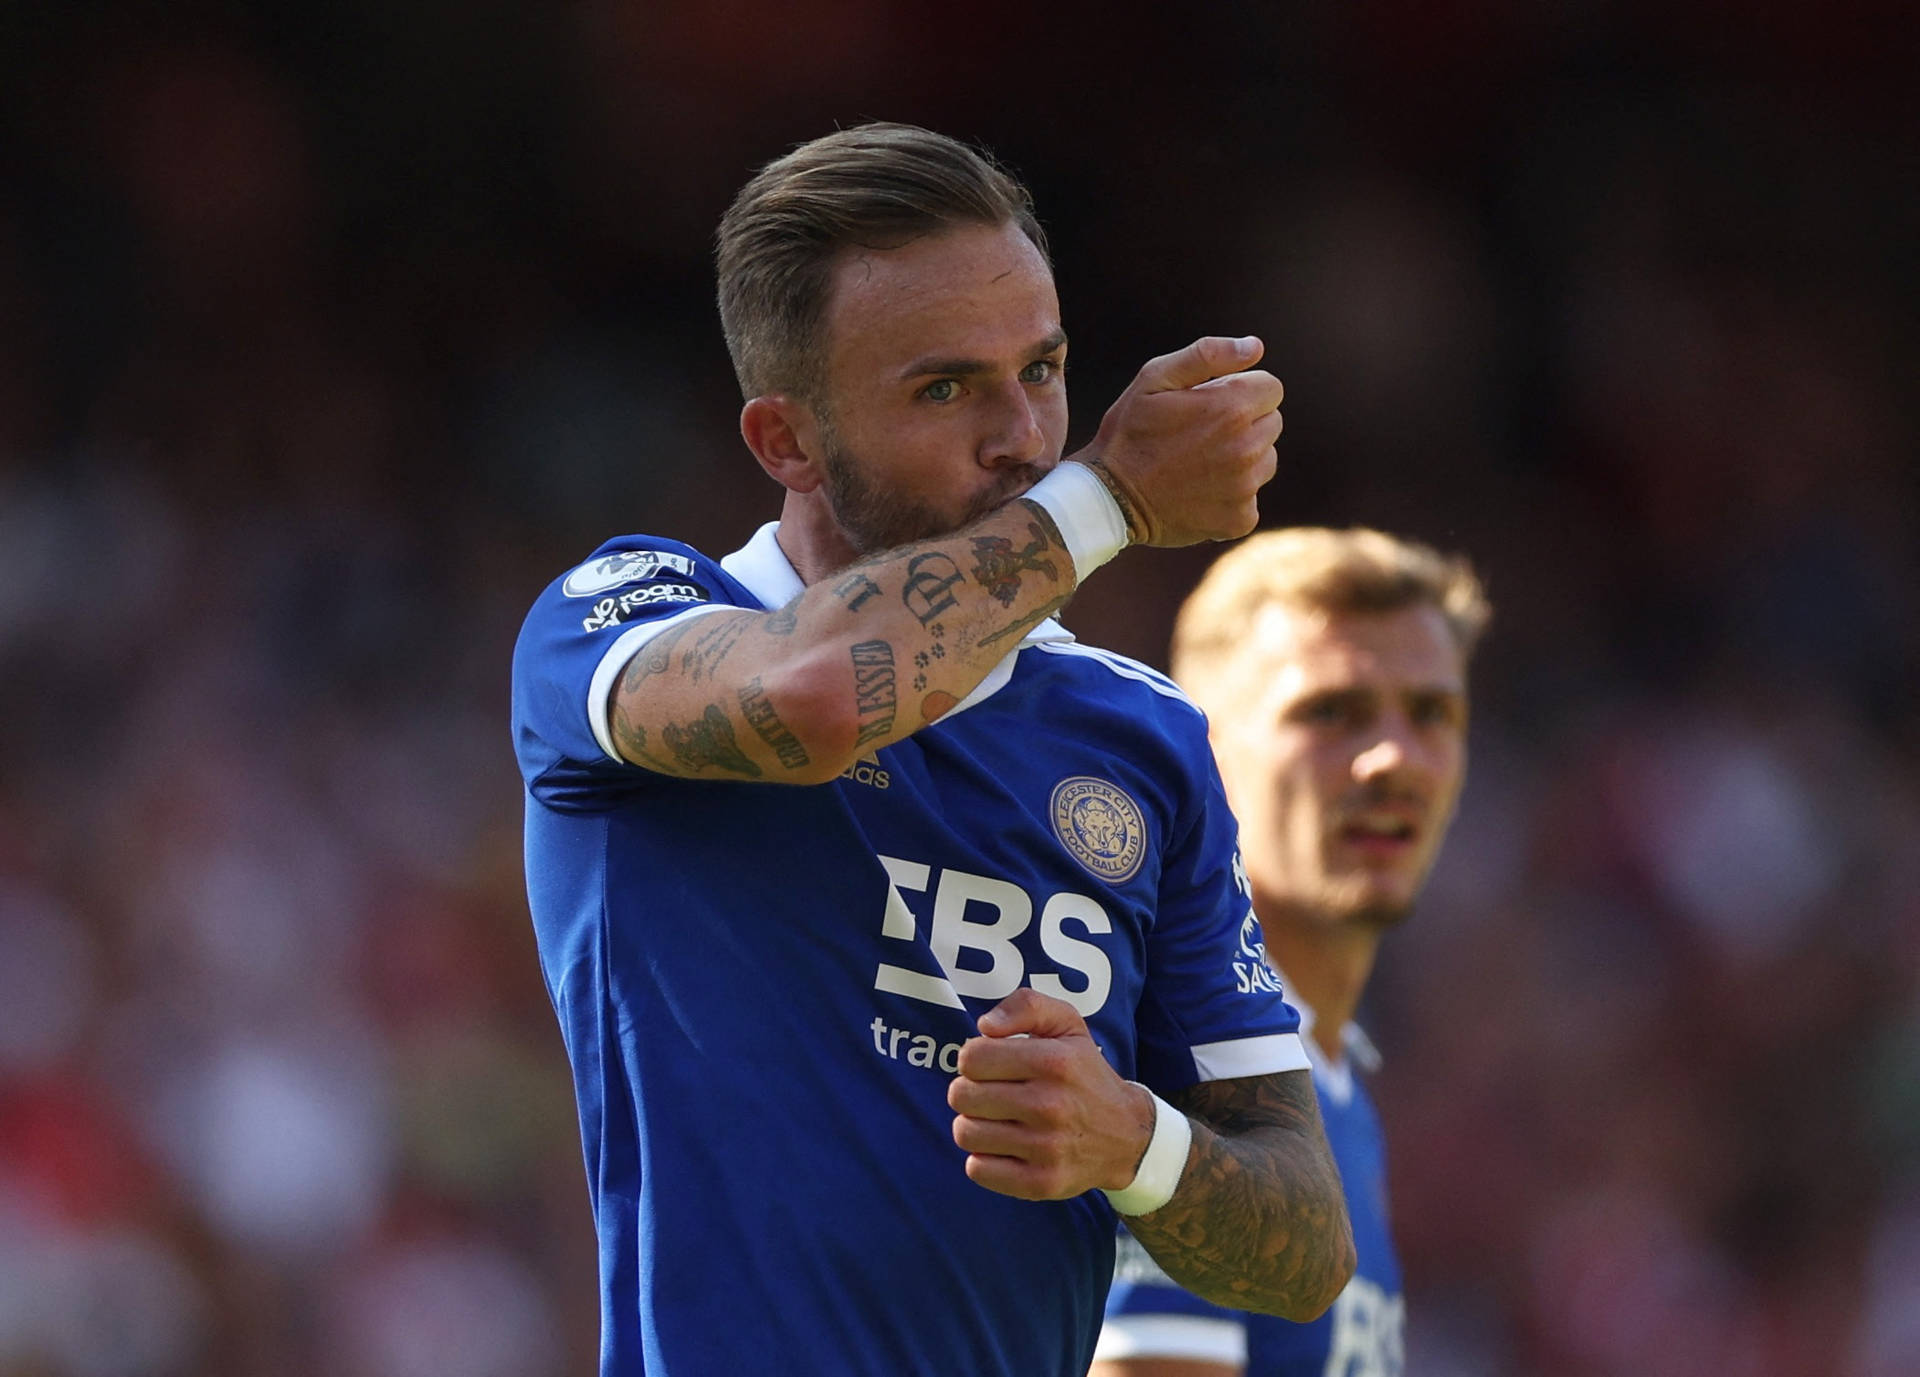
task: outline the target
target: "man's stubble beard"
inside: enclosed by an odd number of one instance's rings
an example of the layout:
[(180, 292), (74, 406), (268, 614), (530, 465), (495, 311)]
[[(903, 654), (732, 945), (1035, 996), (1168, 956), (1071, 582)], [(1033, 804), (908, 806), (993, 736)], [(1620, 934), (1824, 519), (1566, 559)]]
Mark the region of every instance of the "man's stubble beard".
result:
[(861, 463), (842, 442), (828, 415), (819, 414), (825, 495), (833, 517), (857, 555), (863, 556), (946, 535), (966, 527), (1039, 481), (1046, 471), (1037, 465), (1014, 465), (1002, 470), (999, 490), (986, 495), (954, 519), (915, 499), (875, 486), (868, 478)]
[(822, 420), (822, 435), (825, 496), (835, 520), (857, 555), (863, 556), (946, 533), (947, 523), (927, 506), (894, 492), (885, 491), (870, 483), (858, 462), (841, 443), (829, 424)]
[(1369, 885), (1364, 875), (1346, 878), (1329, 878), (1324, 881), (1314, 906), (1323, 924), (1328, 927), (1363, 928), (1383, 934), (1400, 926), (1412, 913), (1421, 886), (1414, 886), (1413, 897), (1404, 900), (1368, 894)]

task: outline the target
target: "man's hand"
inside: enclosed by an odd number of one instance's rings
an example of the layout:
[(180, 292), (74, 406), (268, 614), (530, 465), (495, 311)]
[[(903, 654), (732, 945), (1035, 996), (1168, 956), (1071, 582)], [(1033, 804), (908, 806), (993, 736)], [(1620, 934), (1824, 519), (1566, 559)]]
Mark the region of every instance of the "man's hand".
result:
[(1275, 442), (1281, 432), (1282, 383), (1270, 373), (1254, 368), (1265, 348), (1259, 339), (1204, 337), (1178, 351), (1150, 360), (1107, 412), (1091, 445), (1073, 456), (1099, 473), (1123, 509), (1133, 543), (1169, 547), (1244, 536), (1258, 523), (1257, 492), (1276, 472)]
[(969, 1153), (965, 1168), (970, 1180), (998, 1193), (1029, 1200), (1065, 1200), (1092, 1188), (1123, 1189), (1131, 1183), (1153, 1132), (1155, 1111), (1151, 1095), (1122, 1079), (1105, 1060), (1080, 1015), (1066, 1002), (1023, 987), (980, 1017), (979, 1035), (961, 1046), (958, 1074), (950, 1084), (947, 1101), (955, 1113), (954, 1141)]

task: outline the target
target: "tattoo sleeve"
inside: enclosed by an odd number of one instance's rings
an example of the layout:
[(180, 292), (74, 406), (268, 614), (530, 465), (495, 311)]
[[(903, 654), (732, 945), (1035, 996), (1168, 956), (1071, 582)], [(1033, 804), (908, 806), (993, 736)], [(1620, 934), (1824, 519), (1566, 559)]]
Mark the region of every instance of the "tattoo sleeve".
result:
[(1052, 583), (1059, 583), (1059, 572), (1043, 555), (1050, 545), (1047, 533), (1036, 520), (1028, 525), (1032, 539), (1023, 547), (1017, 549), (1011, 539), (995, 535), (973, 537), (971, 542), (977, 562), (971, 573), (976, 582), (1003, 606), (1011, 606), (1020, 592), (1022, 571), (1037, 571)]
[(859, 724), (859, 732), (856, 744), (863, 747), (891, 732), (895, 724), (897, 704), (897, 683), (893, 649), (889, 642), (876, 640), (857, 643), (851, 649)]
[[(705, 617), (666, 629), (645, 645), (626, 663), (609, 704), (608, 726), (616, 749), (625, 760), (669, 775), (701, 776), (716, 772), (741, 778), (760, 778), (764, 772), (738, 745), (732, 721), (720, 705), (709, 703), (696, 716), (659, 721), (651, 734), (641, 717), (654, 680), (673, 680), (676, 652)], [(691, 646), (679, 658), (677, 677), (692, 683), (709, 676), (730, 651), (744, 628), (741, 619), (721, 619), (718, 625), (699, 627)], [(753, 723), (765, 740), (765, 727)]]
[(739, 749), (730, 719), (718, 705), (709, 704), (700, 718), (683, 723), (668, 723), (661, 730), (662, 742), (671, 750), (676, 761), (689, 774), (698, 775), (711, 768), (746, 777), (760, 777), (763, 771)]
[[(648, 732), (636, 714), (647, 680), (669, 673), (675, 648), (692, 628), (692, 622), (661, 632), (629, 660), (622, 673), (609, 705), (609, 730), (618, 751), (624, 759), (666, 773), (678, 773), (674, 766), (649, 750)], [(698, 652), (697, 647), (686, 656), (690, 662)]]
[(749, 624), (746, 618), (718, 618), (716, 624), (695, 638), (694, 645), (684, 653), (681, 659), (681, 667), (693, 684), (710, 677), (745, 633)]
[(956, 531), (870, 554), (837, 569), (809, 571), (815, 581), (783, 606), (769, 610), (714, 606), (658, 633), (621, 670), (605, 708), (611, 747), (623, 760), (663, 774), (704, 779), (752, 779), (807, 785), (831, 783), (850, 765), (954, 711), (1030, 628), (1059, 610), (1076, 587), (1073, 559), (1049, 513), (1025, 497), (1004, 504)]
[(739, 690), (739, 701), (747, 722), (774, 753), (781, 764), (788, 769), (798, 769), (810, 763), (807, 751), (778, 715), (759, 678), (755, 677)]
[(1232, 1308), (1310, 1320), (1328, 1306), (1353, 1271), (1353, 1243), (1340, 1179), (1325, 1139), (1309, 1074), (1303, 1071), (1200, 1083), (1169, 1101), (1195, 1119), (1194, 1146), (1177, 1193), (1161, 1210), (1128, 1219), (1128, 1229), (1175, 1281), (1207, 1299)]
[(832, 589), (834, 595), (845, 603), (850, 612), (858, 612), (868, 602), (881, 594), (880, 585), (856, 570), (845, 573)]

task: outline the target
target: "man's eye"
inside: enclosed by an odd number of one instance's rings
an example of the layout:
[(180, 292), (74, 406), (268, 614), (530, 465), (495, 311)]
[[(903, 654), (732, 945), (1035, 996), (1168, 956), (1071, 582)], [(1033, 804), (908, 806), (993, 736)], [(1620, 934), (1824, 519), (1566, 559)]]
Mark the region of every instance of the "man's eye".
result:
[(922, 395), (931, 401), (945, 403), (953, 400), (958, 396), (959, 383), (952, 379), (941, 379), (927, 385), (922, 391)]
[(1022, 382), (1037, 384), (1047, 382), (1058, 370), (1058, 365), (1050, 360), (1038, 360), (1026, 366), (1021, 373)]

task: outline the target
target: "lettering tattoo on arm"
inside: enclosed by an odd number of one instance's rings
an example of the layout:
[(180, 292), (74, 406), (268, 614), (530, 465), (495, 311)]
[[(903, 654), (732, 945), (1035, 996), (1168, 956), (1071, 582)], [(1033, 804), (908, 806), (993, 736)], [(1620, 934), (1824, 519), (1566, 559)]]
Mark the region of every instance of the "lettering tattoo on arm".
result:
[[(738, 695), (743, 715), (759, 737), (773, 751), (782, 765), (789, 769), (801, 768), (809, 764), (809, 757), (803, 745), (779, 717), (765, 690), (760, 678), (756, 676), (740, 689)], [(717, 712), (718, 708), (709, 708), (709, 714)]]
[(888, 641), (875, 640), (855, 644), (851, 648), (859, 726), (855, 745), (864, 746), (889, 734), (894, 728), (897, 706), (897, 685), (893, 647)]
[(749, 617), (728, 617), (718, 618), (718, 625), (710, 627), (697, 637), (693, 645), (681, 656), (681, 667), (690, 681), (696, 683), (710, 677), (751, 625)]
[(944, 613), (956, 607), (958, 599), (951, 589), (965, 578), (957, 563), (948, 555), (939, 551), (929, 551), (915, 556), (908, 562), (906, 584), (902, 591), (902, 602), (923, 626), (931, 625)]
[(1159, 1210), (1128, 1220), (1129, 1228), (1174, 1280), (1203, 1297), (1233, 1308), (1278, 1313), (1310, 1311), (1339, 1290), (1351, 1268), (1351, 1242), (1340, 1179), (1324, 1141), (1310, 1077), (1303, 1072), (1202, 1082), (1171, 1098), (1172, 1103), (1197, 1121), (1196, 1149), (1174, 1198)]
[(856, 613), (869, 601), (880, 594), (882, 590), (874, 580), (858, 572), (849, 572), (832, 590), (833, 594), (847, 604), (848, 611)]

